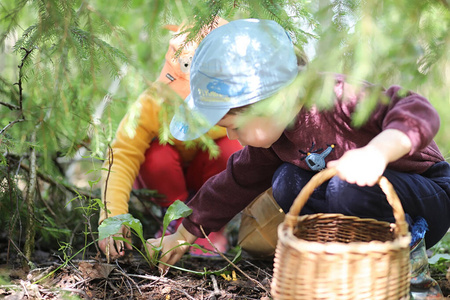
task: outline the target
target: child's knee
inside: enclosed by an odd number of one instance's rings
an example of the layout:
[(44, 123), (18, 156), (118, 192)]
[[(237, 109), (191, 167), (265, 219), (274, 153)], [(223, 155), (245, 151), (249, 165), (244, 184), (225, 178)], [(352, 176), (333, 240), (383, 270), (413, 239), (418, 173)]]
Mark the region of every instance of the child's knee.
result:
[(162, 145), (157, 141), (152, 142), (150, 147), (145, 153), (145, 159), (140, 169), (145, 169), (146, 172), (153, 172), (157, 173), (162, 172), (173, 167), (177, 167), (178, 168), (181, 164), (181, 158), (179, 153), (173, 146), (169, 145)]
[(352, 209), (355, 205), (354, 205), (358, 200), (360, 192), (359, 187), (355, 189), (355, 185), (342, 180), (338, 176), (334, 176), (329, 182), (326, 191), (326, 197), (328, 201), (329, 208), (329, 212), (336, 213), (349, 214)]
[(284, 212), (287, 212), (295, 199), (305, 184), (309, 181), (312, 176), (310, 172), (304, 170), (292, 164), (288, 163), (284, 163), (275, 171), (272, 181), (273, 196)]
[(326, 192), (326, 196), (330, 213), (342, 213), (340, 214), (371, 218), (382, 220), (389, 220), (393, 218), (392, 208), (386, 199), (386, 196), (378, 185), (370, 186), (359, 186), (356, 184), (352, 184), (342, 180), (336, 176), (329, 180)]

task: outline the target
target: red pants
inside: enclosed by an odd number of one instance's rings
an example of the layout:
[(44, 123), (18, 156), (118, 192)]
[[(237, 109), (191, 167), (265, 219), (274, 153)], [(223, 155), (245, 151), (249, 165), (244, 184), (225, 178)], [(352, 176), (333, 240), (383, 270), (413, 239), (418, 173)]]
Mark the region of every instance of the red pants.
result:
[(168, 207), (176, 200), (185, 201), (188, 197), (190, 191), (197, 192), (206, 180), (225, 169), (229, 156), (242, 148), (237, 140), (229, 140), (226, 136), (215, 141), (220, 149), (220, 155), (215, 159), (210, 159), (208, 152), (203, 151), (199, 151), (193, 160), (188, 166), (184, 166), (179, 153), (176, 148), (168, 144), (164, 145), (159, 144), (158, 140), (153, 141), (150, 147), (145, 154), (145, 160), (140, 169), (139, 174), (134, 184), (135, 189), (144, 188), (156, 190), (167, 198), (157, 199), (160, 206), (164, 207)]

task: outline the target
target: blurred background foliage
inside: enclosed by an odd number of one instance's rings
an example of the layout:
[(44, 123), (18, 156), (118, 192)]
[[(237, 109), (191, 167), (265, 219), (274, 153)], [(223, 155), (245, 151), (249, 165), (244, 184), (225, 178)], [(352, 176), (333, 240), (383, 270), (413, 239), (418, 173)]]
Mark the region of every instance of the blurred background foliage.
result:
[[(218, 16), (231, 20), (243, 18), (274, 19), (290, 32), (297, 46), (304, 49), (309, 58), (309, 65), (299, 77), (302, 100), (306, 104), (326, 104), (331, 99), (322, 82), (317, 81), (317, 72), (344, 73), (356, 79), (363, 79), (386, 87), (396, 84), (425, 95), (440, 112), (441, 128), (435, 139), (446, 158), (450, 160), (450, 121), (448, 117), (450, 102), (448, 87), (450, 82), (450, 6), (449, 0), (431, 1), (395, 1), (321, 0), (317, 1), (269, 0), (202, 1), (158, 0), (0, 0), (0, 225), (3, 229), (0, 239), (8, 242), (8, 254), (24, 252), (28, 260), (35, 248), (58, 250), (58, 241), (86, 243), (95, 236), (86, 233), (96, 230), (99, 190), (100, 166), (120, 120), (141, 92), (158, 77), (172, 33), (163, 27), (168, 24), (187, 24), (191, 39), (195, 39), (200, 28)], [(368, 106), (361, 109), (362, 119), (371, 110)], [(36, 244), (28, 245), (30, 239), (35, 240), (33, 230), (38, 232)], [(294, 98), (291, 104), (295, 105), (299, 98)], [(168, 134), (166, 126), (161, 134)], [(172, 105), (172, 111), (177, 109), (178, 105)]]

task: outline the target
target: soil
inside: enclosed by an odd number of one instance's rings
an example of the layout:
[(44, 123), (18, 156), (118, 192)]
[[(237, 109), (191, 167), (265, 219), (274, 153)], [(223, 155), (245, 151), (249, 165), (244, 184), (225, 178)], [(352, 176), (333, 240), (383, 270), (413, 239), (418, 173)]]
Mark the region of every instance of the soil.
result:
[[(253, 259), (242, 253), (241, 259), (232, 266), (222, 257), (196, 257), (185, 255), (177, 266), (191, 271), (185, 271), (171, 268), (165, 276), (161, 276), (156, 268), (151, 268), (137, 252), (129, 252), (125, 258), (108, 263), (100, 256), (85, 260), (73, 259), (64, 265), (62, 259), (48, 253), (38, 251), (35, 256), (35, 262), (40, 261), (39, 266), (33, 269), (18, 267), (18, 259), (12, 261), (17, 263), (16, 267), (12, 267), (13, 263), (4, 264), (5, 253), (0, 255), (0, 299), (151, 299), (161, 300), (178, 299), (207, 299), (211, 300), (252, 299), (267, 300), (271, 299), (270, 290), (270, 284), (272, 280), (273, 259), (259, 260)], [(434, 274), (440, 285), (446, 297), (450, 297), (450, 284), (443, 274)], [(234, 257), (227, 256), (231, 261)]]
[[(0, 299), (67, 299), (76, 295), (75, 299), (214, 299), (270, 299), (270, 284), (272, 277), (273, 260), (257, 260), (243, 257), (232, 267), (223, 257), (194, 257), (187, 255), (176, 265), (191, 271), (183, 271), (172, 268), (162, 277), (156, 268), (151, 268), (136, 252), (124, 258), (107, 264), (103, 258), (86, 260), (73, 260), (68, 264), (64, 266), (59, 262), (44, 261), (41, 267), (29, 271), (21, 267), (11, 268), (4, 265), (0, 266), (0, 284), (3, 284), (1, 277), (5, 278), (12, 283), (0, 285)], [(42, 254), (45, 260), (51, 260), (50, 255)], [(199, 275), (192, 272), (204, 273)]]

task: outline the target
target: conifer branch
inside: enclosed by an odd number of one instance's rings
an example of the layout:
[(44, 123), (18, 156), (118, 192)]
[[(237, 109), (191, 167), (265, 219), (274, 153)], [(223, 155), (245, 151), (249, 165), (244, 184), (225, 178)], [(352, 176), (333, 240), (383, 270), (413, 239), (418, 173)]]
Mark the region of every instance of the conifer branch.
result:
[(4, 5), (0, 4), (1, 8), (0, 14), (1, 13), (4, 15), (1, 15), (0, 20), (4, 21), (5, 20), (9, 21), (8, 26), (7, 24), (6, 29), (0, 36), (0, 43), (2, 46), (4, 42), (8, 36), (14, 29), (18, 24), (17, 20), (19, 15), (22, 10), (26, 5), (28, 1), (29, 0), (18, 0), (20, 1), (15, 1), (16, 5), (12, 10), (8, 11)]
[(19, 70), (19, 78), (17, 83), (14, 83), (14, 85), (18, 85), (19, 91), (19, 106), (3, 102), (0, 102), (0, 104), (5, 106), (12, 110), (19, 110), (20, 114), (18, 119), (15, 120), (10, 122), (0, 131), (0, 135), (4, 133), (7, 129), (16, 123), (22, 122), (25, 121), (24, 115), (23, 112), (23, 91), (22, 80), (24, 75), (23, 74), (23, 68), (26, 60), (33, 50), (28, 50), (24, 48), (20, 49), (25, 51), (25, 54), (21, 61), (21, 64), (18, 66)]

